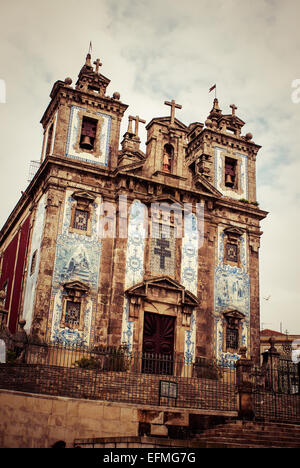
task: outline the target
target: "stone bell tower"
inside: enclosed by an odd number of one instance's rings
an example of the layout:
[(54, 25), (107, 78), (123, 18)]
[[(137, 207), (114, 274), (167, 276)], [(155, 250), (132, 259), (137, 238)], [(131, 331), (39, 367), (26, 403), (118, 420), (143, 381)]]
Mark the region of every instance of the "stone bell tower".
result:
[(80, 72), (74, 89), (71, 78), (67, 78), (63, 81), (56, 81), (50, 94), (51, 100), (41, 120), (44, 130), (44, 138), (41, 162), (49, 155), (57, 157), (64, 157), (89, 162), (112, 170), (116, 167), (120, 132), (120, 123), (123, 115), (128, 106), (120, 102), (120, 94), (116, 91), (111, 98), (105, 94), (110, 80), (100, 73), (99, 69), (102, 64), (98, 58), (94, 63), (95, 70), (91, 62), (91, 55), (87, 54), (86, 61)]

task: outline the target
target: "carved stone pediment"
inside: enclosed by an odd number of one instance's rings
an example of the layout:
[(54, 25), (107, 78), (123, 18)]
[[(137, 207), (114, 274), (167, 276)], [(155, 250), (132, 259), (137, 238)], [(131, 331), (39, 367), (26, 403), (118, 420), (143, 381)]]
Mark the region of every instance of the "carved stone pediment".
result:
[(161, 276), (148, 279), (130, 288), (126, 291), (126, 295), (130, 297), (136, 296), (141, 297), (151, 297), (155, 300), (160, 300), (158, 301), (175, 303), (174, 299), (176, 298), (176, 304), (186, 306), (187, 309), (191, 309), (190, 313), (192, 313), (192, 309), (199, 305), (199, 301), (197, 297), (175, 280), (167, 276)]
[(73, 297), (80, 297), (84, 296), (88, 293), (90, 288), (87, 285), (80, 281), (73, 281), (71, 282), (65, 283), (63, 286), (65, 291), (67, 292), (68, 296)]
[(92, 203), (95, 199), (96, 197), (91, 193), (87, 191), (76, 191), (72, 194), (72, 198), (79, 200), (85, 201), (87, 203)]
[(226, 319), (230, 319), (241, 320), (245, 318), (245, 314), (241, 312), (237, 309), (233, 308), (229, 308), (225, 311), (223, 311), (223, 315)]
[(232, 226), (224, 229), (224, 233), (230, 237), (232, 236), (235, 237), (241, 237), (239, 236), (243, 235), (244, 231), (237, 227)]
[(172, 205), (172, 209), (176, 211), (176, 206), (174, 206), (174, 204), (178, 205), (178, 209), (181, 211), (183, 207), (184, 206), (182, 202), (181, 202), (171, 195), (165, 194), (163, 194), (158, 196), (152, 197), (149, 201), (149, 203), (155, 203), (162, 204), (162, 207), (165, 202), (169, 207), (170, 203)]

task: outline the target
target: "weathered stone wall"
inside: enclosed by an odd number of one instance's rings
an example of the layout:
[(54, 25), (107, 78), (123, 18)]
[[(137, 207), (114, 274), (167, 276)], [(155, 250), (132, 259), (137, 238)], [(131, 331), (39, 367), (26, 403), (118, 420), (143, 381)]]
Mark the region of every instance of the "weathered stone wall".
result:
[(68, 447), (72, 447), (75, 439), (82, 439), (100, 437), (125, 436), (138, 436), (138, 410), (132, 406), (124, 404), (49, 396), (45, 396), (34, 394), (27, 394), (19, 392), (0, 390), (0, 448), (47, 448), (59, 440), (64, 440)]

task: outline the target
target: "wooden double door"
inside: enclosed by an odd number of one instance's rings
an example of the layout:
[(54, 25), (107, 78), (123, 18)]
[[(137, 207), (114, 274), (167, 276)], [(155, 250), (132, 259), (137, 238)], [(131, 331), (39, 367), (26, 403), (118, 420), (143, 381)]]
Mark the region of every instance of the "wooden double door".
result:
[(175, 317), (153, 313), (145, 312), (144, 317), (143, 348), (142, 371), (146, 373), (164, 374), (171, 375), (173, 372), (174, 348)]

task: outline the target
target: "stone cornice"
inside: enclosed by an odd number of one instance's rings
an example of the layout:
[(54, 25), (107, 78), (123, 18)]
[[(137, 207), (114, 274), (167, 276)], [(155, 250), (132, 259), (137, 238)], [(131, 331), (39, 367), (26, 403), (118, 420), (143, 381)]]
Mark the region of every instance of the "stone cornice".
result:
[(61, 102), (73, 103), (75, 105), (84, 105), (87, 103), (99, 111), (103, 110), (118, 114), (121, 118), (128, 107), (128, 106), (120, 101), (108, 96), (99, 96), (80, 90), (74, 89), (62, 81), (56, 81), (50, 94), (51, 100), (46, 109), (40, 121), (41, 124), (45, 127), (55, 107)]

